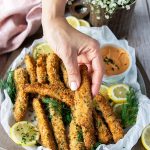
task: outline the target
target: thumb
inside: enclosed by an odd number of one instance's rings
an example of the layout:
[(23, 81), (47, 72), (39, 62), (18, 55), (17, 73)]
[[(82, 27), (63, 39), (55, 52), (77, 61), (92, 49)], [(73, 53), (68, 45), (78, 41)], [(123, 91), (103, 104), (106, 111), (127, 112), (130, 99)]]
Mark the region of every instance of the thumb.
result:
[(81, 80), (80, 78), (79, 67), (77, 61), (77, 57), (68, 57), (64, 58), (63, 62), (66, 68), (68, 76), (68, 80), (69, 84), (71, 90), (74, 91), (78, 89), (80, 85)]

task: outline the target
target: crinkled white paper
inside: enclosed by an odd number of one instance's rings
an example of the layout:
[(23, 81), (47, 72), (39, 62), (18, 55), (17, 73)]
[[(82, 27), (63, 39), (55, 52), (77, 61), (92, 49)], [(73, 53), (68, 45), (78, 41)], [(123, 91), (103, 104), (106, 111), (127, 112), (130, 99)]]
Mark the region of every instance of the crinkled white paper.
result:
[[(123, 82), (133, 86), (133, 87), (139, 91), (138, 95), (139, 105), (139, 110), (136, 124), (131, 128), (128, 131), (125, 135), (123, 139), (119, 140), (116, 144), (102, 145), (101, 145), (96, 149), (99, 150), (131, 150), (131, 149), (137, 142), (141, 135), (143, 128), (150, 123), (149, 111), (150, 109), (150, 101), (146, 96), (142, 95), (140, 91), (140, 87), (137, 81), (137, 73), (135, 53), (135, 49), (129, 46), (127, 41), (125, 40), (118, 40), (114, 35), (109, 29), (108, 27), (104, 26), (103, 27), (97, 28), (90, 28), (82, 27), (78, 28), (78, 30), (94, 38), (99, 41), (100, 45), (102, 46), (105, 44), (115, 44), (123, 48), (129, 52), (131, 54), (132, 58), (132, 67), (131, 69), (125, 78)], [(10, 128), (15, 122), (13, 116), (13, 105), (6, 91), (4, 89), (4, 99), (1, 92), (0, 95), (0, 102), (1, 106), (0, 115), (0, 120), (3, 127), (7, 134), (10, 136)], [(11, 65), (11, 69), (13, 70), (19, 66), (24, 64), (23, 60), (26, 54), (31, 52), (33, 47), (37, 44), (42, 42), (45, 40), (41, 39), (38, 39), (40, 40), (35, 40), (32, 46), (28, 48), (24, 48), (21, 53)], [(33, 147), (24, 147), (25, 149), (30, 150), (41, 150), (42, 146), (37, 146)], [(34, 113), (31, 117), (26, 116), (27, 120), (31, 121), (34, 116)]]

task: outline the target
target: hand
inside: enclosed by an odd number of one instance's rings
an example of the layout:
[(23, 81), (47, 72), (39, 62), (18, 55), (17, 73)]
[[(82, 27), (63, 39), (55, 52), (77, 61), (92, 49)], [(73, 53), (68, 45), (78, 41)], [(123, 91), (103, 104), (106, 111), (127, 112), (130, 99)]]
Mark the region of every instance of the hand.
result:
[(69, 84), (71, 89), (76, 90), (80, 85), (81, 78), (80, 80), (79, 66), (78, 65), (83, 63), (87, 65), (90, 72), (91, 72), (92, 82), (92, 94), (95, 95), (98, 93), (100, 86), (103, 74), (102, 59), (99, 52), (100, 47), (98, 42), (97, 41), (82, 33), (73, 28), (69, 25), (64, 17), (58, 17), (48, 20), (42, 20), (43, 29), (45, 38), (48, 42), (55, 52), (62, 60), (63, 61), (68, 73)]

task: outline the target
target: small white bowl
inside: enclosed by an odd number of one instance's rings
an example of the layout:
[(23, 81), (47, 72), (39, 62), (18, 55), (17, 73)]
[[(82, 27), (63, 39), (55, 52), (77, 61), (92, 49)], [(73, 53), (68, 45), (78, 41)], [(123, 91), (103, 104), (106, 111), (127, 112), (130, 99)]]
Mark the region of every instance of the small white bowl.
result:
[(115, 48), (120, 48), (126, 52), (128, 54), (130, 63), (127, 69), (123, 72), (119, 74), (115, 75), (107, 76), (109, 75), (104, 75), (103, 80), (104, 83), (108, 84), (121, 83), (130, 70), (132, 66), (132, 58), (129, 52), (120, 46), (113, 44), (105, 44), (104, 46), (103, 44), (101, 48), (108, 46), (117, 47)]

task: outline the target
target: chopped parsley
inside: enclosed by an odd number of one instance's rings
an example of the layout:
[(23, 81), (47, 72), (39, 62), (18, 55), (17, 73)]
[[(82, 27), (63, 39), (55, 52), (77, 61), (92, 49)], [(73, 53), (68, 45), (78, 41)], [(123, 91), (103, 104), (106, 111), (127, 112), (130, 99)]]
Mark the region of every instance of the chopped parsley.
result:
[(107, 56), (104, 58), (104, 62), (107, 64), (115, 64), (114, 61), (110, 58), (107, 57)]
[[(107, 65), (111, 64), (115, 66), (118, 70), (120, 69), (118, 65), (116, 64), (115, 63), (111, 58), (108, 58), (107, 55), (104, 59), (104, 61)], [(113, 72), (115, 68), (112, 67)]]

